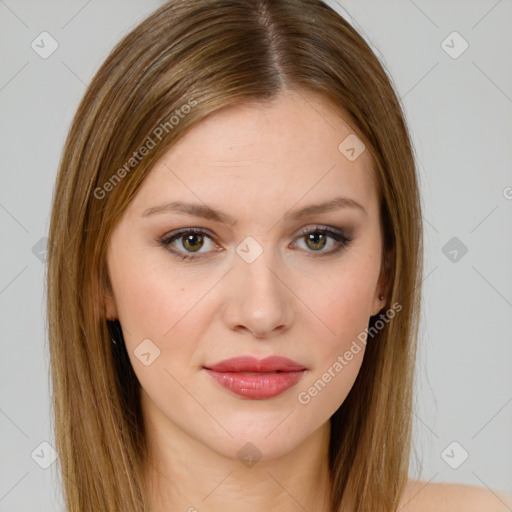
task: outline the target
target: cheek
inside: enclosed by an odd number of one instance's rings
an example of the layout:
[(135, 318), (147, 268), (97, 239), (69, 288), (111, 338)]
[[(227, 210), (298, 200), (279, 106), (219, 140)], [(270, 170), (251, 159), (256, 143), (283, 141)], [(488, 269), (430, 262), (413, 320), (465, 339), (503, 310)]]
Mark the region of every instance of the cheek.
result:
[(315, 315), (319, 322), (319, 328), (327, 343), (325, 345), (330, 351), (334, 349), (341, 349), (354, 338), (358, 336), (368, 325), (378, 277), (378, 268), (373, 258), (367, 257), (366, 259), (348, 263), (341, 268), (318, 282), (318, 286), (310, 287), (306, 295), (308, 307)]
[(122, 326), (127, 351), (133, 368), (142, 386), (155, 402), (165, 408), (169, 403), (186, 401), (182, 395), (181, 386), (176, 382), (187, 383), (190, 376), (197, 344), (209, 319), (207, 312), (201, 306), (200, 302), (212, 285), (203, 281), (190, 286), (190, 281), (183, 276), (173, 274), (173, 278), (165, 278), (163, 271), (147, 266), (141, 266), (137, 274), (127, 275), (117, 281), (118, 286), (115, 290), (118, 306), (119, 319)]
[[(346, 263), (340, 271), (331, 275), (329, 280), (322, 279), (324, 285), (315, 288), (316, 292), (308, 294), (308, 304), (315, 313), (315, 322), (318, 327), (317, 339), (322, 341), (315, 344), (316, 352), (316, 364), (307, 381), (301, 386), (297, 395), (298, 402), (304, 406), (311, 403), (314, 409), (321, 409), (327, 415), (333, 414), (344, 400), (352, 387), (359, 372), (365, 352), (367, 330), (371, 313), (371, 306), (377, 282), (379, 268), (374, 258), (368, 256), (364, 258), (358, 258)], [(311, 332), (312, 340), (315, 332)]]
[[(171, 335), (183, 323), (187, 323), (188, 316), (201, 301), (213, 284), (209, 282), (208, 276), (201, 280), (188, 276), (186, 272), (169, 272), (168, 268), (153, 264), (150, 260), (136, 262), (132, 260), (121, 261), (119, 266), (113, 273), (113, 284), (117, 307), (121, 323), (132, 336), (153, 337), (160, 340)], [(122, 271), (130, 268), (138, 270), (136, 272)]]
[[(315, 417), (328, 418), (339, 408), (352, 388), (361, 367), (365, 351), (366, 330), (369, 320), (369, 288), (355, 285), (347, 286), (333, 296), (312, 302), (317, 306), (318, 315), (326, 326), (322, 331), (327, 334), (317, 336), (318, 341), (315, 345), (315, 364), (309, 376), (300, 387), (297, 392), (297, 400), (301, 407), (305, 407), (304, 412), (313, 422)], [(344, 281), (348, 285), (350, 281)]]
[[(176, 387), (172, 377), (183, 383), (187, 382), (200, 362), (196, 353), (198, 345), (210, 325), (214, 320), (214, 309), (209, 301), (211, 290), (219, 280), (218, 276), (202, 274), (200, 278), (190, 270), (180, 272), (170, 271), (168, 267), (162, 268), (162, 264), (117, 260), (121, 263), (114, 275), (113, 282), (120, 322), (122, 326), (126, 346), (132, 365), (143, 387), (156, 393), (164, 387), (167, 393)], [(131, 268), (138, 268), (137, 272), (122, 272), (122, 268)]]

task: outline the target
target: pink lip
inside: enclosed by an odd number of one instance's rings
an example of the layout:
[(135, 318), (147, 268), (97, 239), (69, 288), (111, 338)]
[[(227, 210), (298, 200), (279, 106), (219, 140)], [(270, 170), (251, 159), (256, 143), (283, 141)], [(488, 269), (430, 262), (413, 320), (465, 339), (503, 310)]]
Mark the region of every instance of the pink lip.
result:
[(213, 365), (203, 367), (213, 379), (225, 388), (240, 396), (253, 399), (267, 399), (279, 395), (299, 382), (306, 369), (303, 365), (284, 357), (272, 356), (259, 360), (250, 356), (243, 356), (229, 359)]

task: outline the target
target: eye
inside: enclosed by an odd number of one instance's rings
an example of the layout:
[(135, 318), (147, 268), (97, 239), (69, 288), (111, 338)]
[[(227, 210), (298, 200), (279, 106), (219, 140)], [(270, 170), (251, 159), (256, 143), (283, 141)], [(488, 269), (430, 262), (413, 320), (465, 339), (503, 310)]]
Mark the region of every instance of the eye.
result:
[[(305, 246), (313, 252), (321, 253), (321, 255), (328, 255), (336, 253), (346, 247), (352, 242), (352, 238), (348, 236), (342, 231), (335, 230), (328, 227), (318, 227), (309, 228), (301, 233), (297, 240), (305, 240)], [(334, 241), (331, 245), (331, 250), (323, 250), (328, 244), (329, 239)]]
[[(207, 239), (216, 247), (219, 248), (213, 241), (213, 236), (207, 233), (204, 229), (194, 228), (187, 228), (158, 240), (157, 241), (175, 256), (185, 260), (189, 260), (200, 258), (201, 252), (206, 253), (211, 251), (201, 251)], [(323, 255), (327, 256), (338, 252), (350, 244), (353, 240), (342, 231), (328, 227), (313, 227), (303, 231), (295, 240), (304, 240), (307, 252), (319, 253), (318, 256)], [(323, 250), (328, 244), (329, 238), (332, 241), (330, 250)]]
[[(212, 237), (203, 230), (195, 228), (187, 228), (158, 241), (175, 255), (183, 259), (193, 259), (198, 258), (192, 253), (199, 253), (200, 250), (204, 245), (205, 240), (209, 240), (213, 243)], [(181, 246), (181, 248), (176, 248), (175, 242), (178, 242), (177, 246)], [(192, 254), (186, 254), (189, 250)], [(184, 252), (180, 249), (182, 248), (186, 251)]]

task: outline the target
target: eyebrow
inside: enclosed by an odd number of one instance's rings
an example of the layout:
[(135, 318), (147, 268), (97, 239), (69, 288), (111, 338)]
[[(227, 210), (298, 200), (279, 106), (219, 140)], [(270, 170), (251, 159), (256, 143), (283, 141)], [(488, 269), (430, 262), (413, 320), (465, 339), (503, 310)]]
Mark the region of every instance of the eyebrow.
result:
[[(230, 225), (234, 225), (238, 222), (234, 217), (224, 212), (209, 207), (205, 205), (175, 201), (170, 201), (145, 210), (141, 217), (147, 217), (155, 214), (164, 213), (179, 213), (186, 214)], [(298, 210), (294, 210), (289, 212), (284, 215), (283, 220), (287, 221), (292, 220), (296, 220), (316, 214), (325, 213), (341, 209), (351, 208), (361, 210), (366, 217), (367, 213), (365, 209), (359, 202), (347, 197), (340, 196), (326, 202), (307, 206)]]

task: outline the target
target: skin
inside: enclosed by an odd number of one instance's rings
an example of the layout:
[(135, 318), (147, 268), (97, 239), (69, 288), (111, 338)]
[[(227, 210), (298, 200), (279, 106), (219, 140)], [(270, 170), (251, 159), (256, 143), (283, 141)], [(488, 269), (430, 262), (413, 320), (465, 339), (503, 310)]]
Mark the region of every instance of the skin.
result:
[[(326, 461), (331, 417), (350, 391), (361, 365), (365, 344), (346, 366), (308, 404), (299, 403), (297, 394), (313, 385), (368, 326), (369, 317), (382, 311), (385, 276), (381, 260), (382, 236), (378, 198), (368, 150), (351, 162), (337, 148), (353, 130), (319, 95), (305, 91), (283, 94), (270, 105), (255, 103), (229, 107), (201, 122), (168, 151), (151, 171), (114, 230), (110, 242), (107, 259), (113, 295), (105, 299), (107, 317), (120, 319), (130, 360), (142, 387), (142, 408), (152, 452), (147, 475), (151, 491), (151, 512), (231, 510), (233, 502), (246, 512), (272, 511), (327, 510), (329, 485)], [(217, 384), (202, 367), (238, 355), (268, 356), (279, 355), (293, 359), (308, 368), (300, 383), (273, 399), (255, 400), (238, 397)], [(144, 211), (170, 201), (191, 202), (224, 211), (236, 219), (235, 225), (167, 211), (144, 216)], [(339, 194), (361, 203), (365, 209), (345, 208), (284, 222), (283, 216), (291, 211), (332, 199)], [(302, 230), (328, 226), (343, 231), (354, 239), (337, 253), (331, 251), (340, 244), (329, 236), (324, 244), (308, 244)], [(200, 256), (190, 262), (174, 255), (159, 240), (183, 228), (201, 228), (204, 236), (187, 247), (185, 238), (176, 237), (170, 246), (178, 252)], [(250, 235), (264, 251), (250, 264), (236, 253), (236, 248)], [(146, 338), (161, 352), (147, 367), (133, 353)], [(261, 458), (250, 468), (236, 454), (249, 442), (256, 447)], [(419, 501), (418, 496), (407, 507), (410, 512)]]

